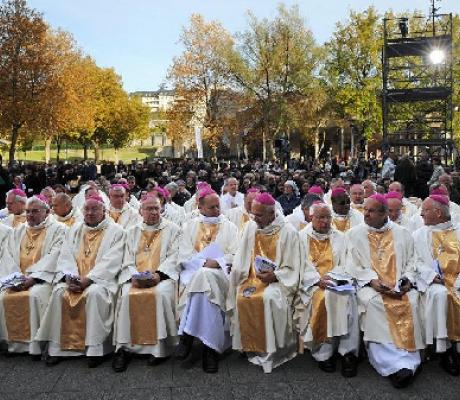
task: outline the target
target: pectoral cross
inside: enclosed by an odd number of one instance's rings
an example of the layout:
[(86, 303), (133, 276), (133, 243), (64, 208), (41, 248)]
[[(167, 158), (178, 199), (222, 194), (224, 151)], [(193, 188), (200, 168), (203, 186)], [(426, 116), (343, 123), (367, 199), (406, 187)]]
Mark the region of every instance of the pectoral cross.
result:
[(437, 252), (438, 258), (444, 251), (445, 253), (445, 250), (442, 244), (439, 244), (437, 248)]
[(384, 256), (385, 252), (386, 251), (379, 246), (377, 249), (377, 257), (379, 261), (383, 261)]

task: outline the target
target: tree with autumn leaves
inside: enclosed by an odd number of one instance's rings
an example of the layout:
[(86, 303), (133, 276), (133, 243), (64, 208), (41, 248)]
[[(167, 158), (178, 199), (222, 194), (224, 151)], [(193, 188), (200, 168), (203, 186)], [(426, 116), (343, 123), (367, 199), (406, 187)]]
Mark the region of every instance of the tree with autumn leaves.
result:
[[(193, 15), (187, 28), (183, 30), (180, 40), (184, 48), (183, 54), (173, 60), (170, 72), (170, 84), (186, 95), (174, 111), (174, 126), (183, 125), (180, 131), (186, 131), (198, 114), (205, 117), (203, 125), (210, 133), (214, 142), (221, 142), (225, 126), (234, 130), (234, 134), (249, 138), (248, 142), (256, 150), (262, 148), (263, 159), (272, 158), (273, 143), (276, 138), (287, 138), (293, 133), (301, 134), (311, 145), (318, 139), (320, 128), (332, 124), (348, 128), (352, 122), (364, 137), (371, 141), (379, 141), (382, 133), (382, 115), (381, 104), (382, 76), (381, 53), (383, 42), (382, 16), (373, 6), (361, 12), (351, 10), (345, 20), (337, 23), (329, 41), (322, 45), (318, 45), (296, 6), (289, 8), (280, 4), (277, 14), (271, 19), (259, 19), (249, 11), (247, 28), (242, 32), (231, 34), (217, 21), (206, 21), (201, 15)], [(457, 56), (460, 52), (459, 17), (454, 15), (453, 49), (454, 69), (454, 81), (460, 81), (460, 63)], [(458, 104), (460, 85), (454, 84), (454, 104)], [(454, 113), (454, 132), (460, 125), (460, 113)], [(174, 130), (168, 129), (168, 135), (174, 135)], [(187, 110), (185, 116), (181, 114), (180, 109)], [(230, 107), (225, 105), (231, 97)]]
[(28, 6), (26, 0), (4, 0), (0, 5), (0, 132), (10, 142), (9, 163), (14, 162), (17, 145), (32, 138), (44, 140), (45, 146), (45, 159), (49, 163), (51, 143), (55, 142), (59, 151), (63, 138), (81, 142), (86, 150), (90, 146), (94, 148), (97, 160), (99, 147), (108, 142), (118, 149), (134, 138), (147, 136), (149, 132), (149, 110), (140, 103), (138, 99), (130, 97), (123, 89), (121, 79), (113, 69), (98, 67), (92, 59), (82, 53), (69, 33), (52, 30), (43, 19), (42, 15)]

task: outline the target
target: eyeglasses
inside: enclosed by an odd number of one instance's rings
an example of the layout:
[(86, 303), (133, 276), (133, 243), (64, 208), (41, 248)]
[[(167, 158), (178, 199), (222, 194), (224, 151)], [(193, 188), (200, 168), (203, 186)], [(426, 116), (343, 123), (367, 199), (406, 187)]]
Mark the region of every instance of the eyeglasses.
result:
[(31, 215), (36, 215), (40, 213), (40, 212), (45, 210), (44, 208), (40, 208), (38, 209), (26, 209), (25, 211), (26, 215), (33, 214)]

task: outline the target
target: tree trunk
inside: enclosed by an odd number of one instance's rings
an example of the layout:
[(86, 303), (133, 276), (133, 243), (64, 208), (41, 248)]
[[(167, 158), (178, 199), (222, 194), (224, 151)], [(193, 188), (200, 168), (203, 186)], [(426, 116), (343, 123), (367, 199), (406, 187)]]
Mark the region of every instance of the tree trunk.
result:
[(263, 162), (266, 162), (267, 156), (266, 140), (266, 136), (265, 129), (262, 133), (263, 149)]
[(119, 161), (119, 153), (118, 148), (114, 148), (114, 156), (115, 164), (117, 165)]
[(19, 125), (13, 125), (11, 133), (11, 141), (9, 149), (9, 166), (12, 166), (14, 161), (15, 161), (15, 154), (17, 142), (19, 134)]
[(87, 144), (84, 144), (83, 147), (83, 155), (84, 161), (87, 161), (88, 157), (88, 148)]
[(60, 160), (60, 154), (62, 142), (60, 138), (57, 138), (56, 143), (56, 151), (57, 149), (56, 158), (56, 159), (57, 164)]
[(49, 137), (45, 139), (45, 163), (49, 164), (51, 159), (51, 143), (52, 141), (50, 137)]
[(99, 162), (100, 158), (100, 145), (95, 142), (93, 142), (94, 156), (96, 165)]

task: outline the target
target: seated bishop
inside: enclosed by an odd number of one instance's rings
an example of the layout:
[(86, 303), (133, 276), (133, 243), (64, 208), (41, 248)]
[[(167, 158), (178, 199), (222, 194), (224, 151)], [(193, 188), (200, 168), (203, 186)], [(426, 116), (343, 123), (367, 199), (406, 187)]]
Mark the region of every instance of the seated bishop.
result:
[(382, 194), (374, 194), (366, 199), (364, 207), (364, 223), (351, 229), (346, 233), (347, 251), (346, 265), (350, 274), (356, 279), (359, 287), (357, 295), (360, 324), (370, 363), (380, 375), (390, 378), (391, 383), (398, 389), (410, 384), (421, 361), (420, 350), (424, 348), (419, 295), (413, 287), (416, 278), (413, 241), (409, 231), (390, 221), (388, 217), (388, 203)]
[(112, 184), (109, 190), (109, 197), (110, 205), (108, 214), (113, 221), (126, 230), (140, 222), (141, 218), (138, 210), (132, 208), (126, 200), (126, 190), (123, 184)]
[(36, 339), (36, 335), (41, 323), (50, 297), (58, 256), (65, 234), (65, 226), (57, 222), (50, 215), (50, 208), (45, 197), (38, 195), (28, 199), (26, 206), (26, 223), (20, 225), (14, 229), (10, 236), (7, 248), (5, 241), (2, 245), (3, 258), (11, 258), (10, 262), (2, 261), (0, 275), (2, 286), (0, 297), (0, 340), (8, 342), (8, 352), (28, 352), (37, 359), (41, 358), (42, 349), (40, 344)]
[(132, 353), (149, 355), (148, 364), (153, 366), (158, 364), (171, 355), (178, 342), (177, 328), (175, 316), (176, 284), (178, 280), (180, 270), (177, 260), (180, 229), (177, 225), (165, 219), (161, 215), (162, 206), (158, 197), (153, 195), (147, 195), (141, 202), (140, 211), (144, 222), (131, 228), (127, 233), (125, 252), (122, 270), (119, 277), (119, 282), (122, 286), (118, 299), (114, 330), (114, 340), (116, 347), (116, 353), (111, 367), (117, 372), (125, 371)]
[(102, 363), (104, 354), (112, 352), (111, 334), (114, 317), (115, 297), (118, 290), (117, 277), (121, 269), (125, 240), (125, 231), (107, 217), (103, 198), (92, 194), (86, 199), (83, 209), (84, 220), (72, 226), (66, 236), (58, 259), (53, 291), (37, 336), (39, 340), (48, 342), (47, 365), (51, 366), (56, 364), (64, 357), (87, 355), (88, 365), (92, 369)]
[(225, 316), (228, 287), (228, 272), (238, 245), (238, 228), (220, 213), (220, 204), (218, 195), (211, 188), (206, 188), (197, 193), (200, 215), (184, 224), (179, 249), (179, 263), (182, 269), (180, 276), (180, 289), (181, 293), (178, 310), (181, 314), (179, 331), (180, 341), (175, 353), (176, 360), (184, 360), (189, 356), (194, 339), (199, 339), (203, 344), (203, 352), (202, 356), (203, 370), (208, 373), (215, 373), (218, 369), (218, 356), (231, 346), (230, 338)]
[(25, 209), (26, 205), (27, 197), (26, 193), (20, 189), (13, 189), (6, 193), (6, 208), (7, 212), (4, 216), (0, 221), (1, 223), (10, 227), (15, 228), (26, 221), (26, 216)]
[(83, 217), (82, 216), (80, 210), (73, 206), (72, 203), (71, 197), (65, 193), (57, 193), (54, 197), (52, 201), (52, 208), (54, 217), (57, 221), (62, 223), (68, 227), (72, 226), (76, 223), (81, 221)]
[(320, 196), (314, 193), (308, 193), (302, 198), (300, 206), (302, 213), (295, 212), (285, 217), (285, 222), (289, 223), (298, 231), (300, 231), (306, 227), (311, 221), (311, 217), (310, 210), (311, 206), (315, 203), (322, 202)]
[(403, 212), (404, 206), (403, 207), (402, 195), (398, 192), (393, 192), (391, 191), (384, 195), (388, 204), (389, 215), (389, 219), (393, 222), (407, 229), (411, 233), (415, 230), (418, 223), (417, 220), (420, 217), (416, 215), (411, 217), (406, 213)]
[(364, 221), (363, 214), (351, 207), (351, 201), (347, 191), (343, 187), (339, 187), (331, 191), (332, 217), (332, 226), (337, 230), (341, 232), (346, 232), (351, 228), (360, 224)]
[(319, 203), (312, 206), (312, 222), (300, 232), (300, 240), (304, 263), (302, 281), (300, 287), (301, 297), (303, 306), (300, 310), (299, 324), (302, 343), (309, 350), (321, 369), (326, 372), (334, 372), (336, 368), (336, 355), (337, 351), (342, 357), (342, 375), (346, 377), (356, 376), (357, 370), (357, 359), (360, 341), (356, 295), (352, 280), (344, 268), (346, 251), (346, 246), (344, 234), (331, 227), (332, 216), (329, 206), (323, 203)]
[(239, 233), (241, 233), (245, 225), (250, 219), (250, 215), (252, 203), (254, 199), (258, 194), (259, 190), (255, 188), (249, 188), (244, 196), (244, 205), (237, 207), (230, 208), (224, 212), (226, 217), (238, 227)]
[(435, 351), (441, 355), (441, 365), (446, 372), (454, 376), (460, 375), (460, 371), (456, 347), (460, 341), (460, 228), (451, 222), (449, 199), (446, 195), (431, 195), (423, 201), (421, 213), (425, 225), (413, 233), (417, 261), (418, 277), (417, 286), (423, 293), (426, 345), (435, 345)]
[(284, 217), (275, 212), (275, 200), (267, 193), (261, 193), (254, 199), (251, 210), (253, 215), (253, 220), (248, 222), (243, 231), (231, 273), (229, 294), (227, 308), (231, 321), (232, 348), (246, 353), (250, 362), (263, 368), (265, 373), (270, 373), (273, 369), (296, 356), (297, 352), (297, 340), (293, 318), (294, 308), (294, 298), (299, 284), (300, 266), (300, 249), (298, 233), (292, 225), (284, 222)]

